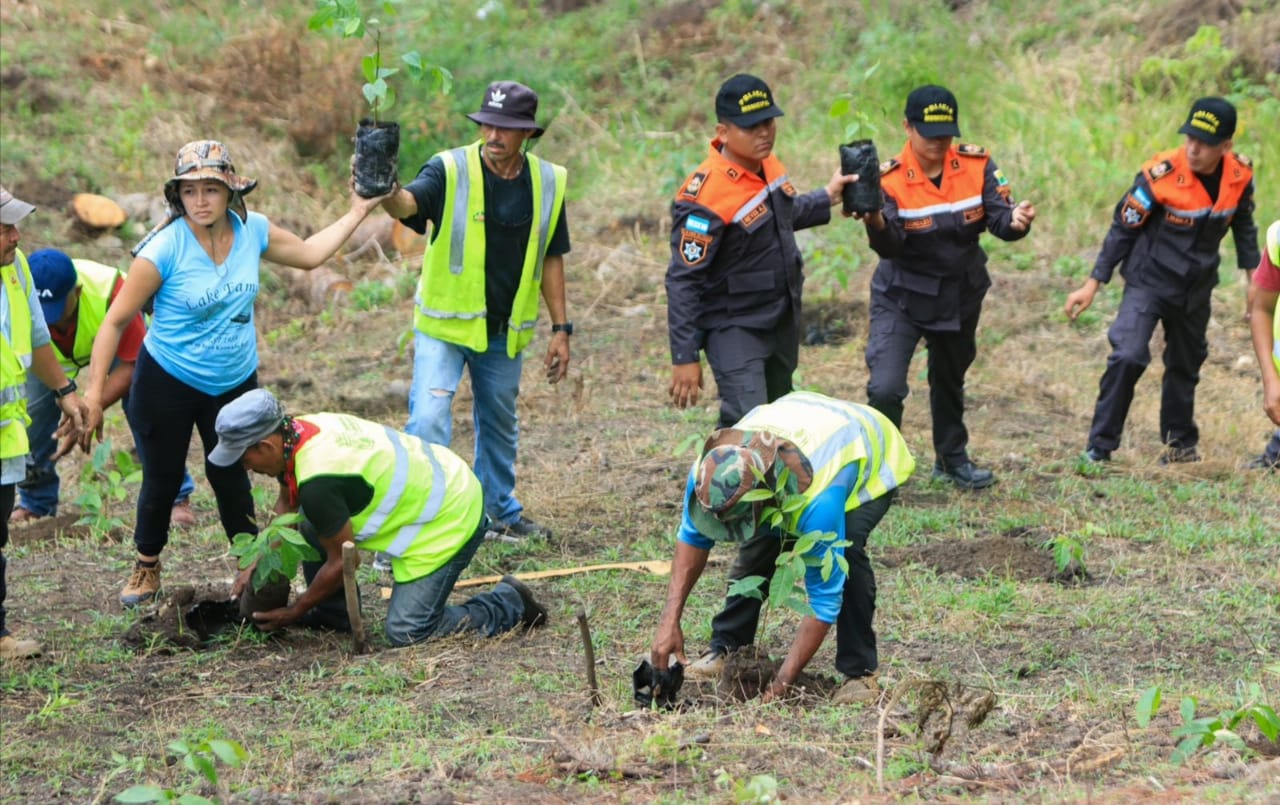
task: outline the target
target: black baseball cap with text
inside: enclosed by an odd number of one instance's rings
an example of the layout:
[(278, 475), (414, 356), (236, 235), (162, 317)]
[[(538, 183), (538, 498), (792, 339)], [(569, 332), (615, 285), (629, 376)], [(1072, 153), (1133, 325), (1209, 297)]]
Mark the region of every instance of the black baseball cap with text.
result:
[(717, 119), (744, 128), (749, 128), (771, 118), (782, 116), (783, 112), (776, 104), (770, 89), (762, 79), (748, 74), (738, 74), (724, 82), (717, 93), (715, 108)]
[(961, 136), (958, 124), (958, 104), (953, 93), (943, 87), (935, 85), (926, 85), (914, 89), (907, 97), (904, 115), (920, 135), (930, 138), (934, 137)]
[(1234, 106), (1223, 98), (1217, 97), (1205, 97), (1194, 101), (1186, 121), (1178, 131), (1182, 134), (1189, 135), (1211, 146), (1216, 146), (1233, 137), (1237, 122), (1237, 114)]

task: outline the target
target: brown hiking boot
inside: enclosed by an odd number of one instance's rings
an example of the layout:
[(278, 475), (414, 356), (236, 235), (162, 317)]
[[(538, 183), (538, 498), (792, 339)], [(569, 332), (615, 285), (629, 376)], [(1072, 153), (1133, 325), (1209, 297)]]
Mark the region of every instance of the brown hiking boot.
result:
[(121, 593), (120, 600), (123, 607), (132, 608), (154, 599), (160, 588), (160, 577), (161, 565), (158, 559), (154, 567), (145, 567), (136, 563), (131, 576)]
[(34, 512), (21, 506), (17, 506), (11, 512), (8, 522), (12, 525), (19, 525), (31, 522), (46, 516)]
[(0, 660), (4, 661), (30, 658), (42, 654), (42, 647), (37, 641), (29, 639), (18, 639), (9, 634), (0, 638)]
[(875, 673), (859, 677), (849, 677), (846, 681), (835, 693), (832, 698), (833, 704), (840, 705), (858, 703), (875, 703), (879, 699), (881, 692)]
[(174, 504), (171, 510), (171, 527), (184, 528), (188, 528), (196, 525), (196, 516), (188, 499)]

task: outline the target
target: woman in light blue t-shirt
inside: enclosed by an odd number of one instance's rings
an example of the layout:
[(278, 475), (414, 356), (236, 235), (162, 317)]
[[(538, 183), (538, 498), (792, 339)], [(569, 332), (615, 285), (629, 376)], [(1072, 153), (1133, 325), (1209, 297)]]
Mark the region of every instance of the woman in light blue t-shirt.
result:
[[(171, 504), (177, 493), (193, 428), (199, 431), (206, 456), (216, 443), (215, 420), (220, 407), (257, 385), (257, 357), (254, 312), (261, 258), (294, 268), (313, 269), (332, 256), (382, 198), (365, 199), (352, 193), (350, 211), (306, 240), (245, 209), (244, 198), (257, 182), (237, 174), (225, 145), (208, 139), (187, 144), (178, 151), (173, 177), (164, 184), (170, 215), (133, 250), (134, 260), (94, 342), (85, 399), (89, 409), (89, 431), (101, 428), (103, 382), (125, 325), (153, 299), (153, 319), (135, 367), (126, 414), (142, 444), (143, 481), (138, 501), (134, 538), (138, 561), (121, 595), (121, 605), (132, 607), (152, 599), (160, 587), (159, 554), (168, 542)], [(242, 466), (217, 467), (206, 462), (205, 468), (228, 539), (241, 532), (257, 533), (249, 479)]]

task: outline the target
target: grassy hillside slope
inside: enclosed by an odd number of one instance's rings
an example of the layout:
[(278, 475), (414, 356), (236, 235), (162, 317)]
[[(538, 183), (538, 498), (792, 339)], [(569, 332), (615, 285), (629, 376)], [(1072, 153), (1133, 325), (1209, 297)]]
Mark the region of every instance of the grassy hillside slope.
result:
[[(1280, 12), (1264, 0), (1010, 2), (640, 1), (475, 4), (407, 2), (385, 30), (390, 44), (415, 47), (456, 76), (449, 97), (401, 90), (402, 180), (433, 152), (472, 137), (471, 112), (489, 79), (512, 76), (538, 89), (549, 128), (536, 150), (571, 170), (569, 301), (577, 329), (569, 381), (549, 388), (537, 374), (544, 341), (534, 343), (521, 397), (522, 439), (517, 490), (532, 516), (556, 528), (555, 539), (523, 545), (485, 544), (469, 576), (669, 557), (690, 439), (714, 425), (714, 397), (688, 412), (669, 408), (664, 286), (670, 193), (706, 150), (715, 87), (737, 70), (766, 76), (785, 111), (777, 150), (802, 190), (822, 184), (836, 165), (836, 146), (857, 123), (887, 157), (901, 146), (901, 100), (917, 83), (944, 82), (958, 94), (964, 139), (991, 148), (1015, 190), (1040, 210), (1032, 236), (1016, 244), (989, 243), (994, 278), (968, 388), (974, 454), (1002, 480), (982, 495), (960, 494), (919, 474), (874, 537), (883, 684), (893, 697), (878, 707), (831, 707), (831, 646), (812, 661), (813, 687), (786, 704), (731, 703), (709, 686), (685, 688), (693, 707), (670, 715), (634, 711), (629, 674), (648, 647), (666, 579), (609, 571), (534, 582), (553, 613), (547, 629), (494, 641), (456, 640), (355, 658), (342, 637), (295, 630), (271, 639), (240, 629), (198, 646), (164, 637), (115, 603), (131, 559), (132, 485), (104, 481), (81, 456), (63, 465), (65, 509), (57, 522), (15, 530), (8, 556), (10, 621), (47, 645), (39, 662), (0, 669), (0, 800), (103, 802), (136, 783), (234, 801), (765, 802), (774, 790), (794, 802), (888, 801), (906, 796), (951, 801), (1265, 800), (1280, 793), (1279, 749), (1248, 717), (1248, 706), (1280, 700), (1280, 480), (1238, 470), (1268, 435), (1232, 247), (1226, 247), (1198, 404), (1204, 463), (1158, 467), (1158, 364), (1142, 379), (1122, 450), (1103, 472), (1078, 465), (1119, 291), (1110, 288), (1074, 327), (1060, 313), (1063, 297), (1087, 274), (1117, 199), (1150, 153), (1173, 145), (1191, 98), (1226, 93), (1241, 109), (1237, 148), (1256, 162), (1260, 222), (1280, 217)], [(0, 4), (0, 182), (41, 207), (22, 227), (26, 251), (50, 245), (121, 267), (147, 216), (93, 239), (72, 228), (64, 206), (75, 192), (155, 198), (183, 141), (214, 136), (230, 144), (241, 172), (260, 179), (249, 206), (306, 233), (343, 210), (352, 123), (360, 114), (359, 45), (306, 31), (309, 5), (273, 0), (257, 3), (7, 0)], [(295, 411), (342, 410), (401, 426), (414, 259), (393, 259), (329, 266), (355, 283), (343, 305), (320, 307), (298, 297), (291, 274), (267, 266), (258, 313), (263, 380)], [(805, 234), (807, 315), (830, 343), (803, 347), (798, 385), (853, 400), (865, 398), (866, 287), (874, 260), (858, 224), (841, 220)], [(233, 572), (210, 493), (199, 478), (197, 529), (176, 534), (164, 557), (166, 586), (219, 584)], [(1194, 717), (1247, 716), (1215, 745), (1174, 764), (1184, 696)], [(691, 654), (705, 647), (728, 556), (719, 550), (684, 619)], [(170, 744), (233, 740), (248, 753), (242, 766), (219, 765), (216, 783), (189, 773)], [(932, 459), (922, 356), (914, 372), (903, 432), (924, 467)], [(589, 616), (604, 704), (592, 708), (585, 690), (577, 613)], [(774, 658), (785, 652), (796, 619), (775, 614), (758, 642)], [(363, 607), (377, 634), (385, 607), (377, 574), (362, 568)], [(79, 493), (121, 491), (92, 522), (76, 525)], [(471, 455), (467, 390), (455, 412), (456, 450)], [(1164, 702), (1149, 724), (1135, 717), (1144, 692), (1158, 686)], [(1077, 562), (1065, 577), (1055, 571), (1052, 549)], [(116, 412), (107, 429), (117, 446), (128, 437)], [(272, 485), (258, 482), (261, 511), (273, 502)], [(829, 114), (846, 97), (853, 112)]]

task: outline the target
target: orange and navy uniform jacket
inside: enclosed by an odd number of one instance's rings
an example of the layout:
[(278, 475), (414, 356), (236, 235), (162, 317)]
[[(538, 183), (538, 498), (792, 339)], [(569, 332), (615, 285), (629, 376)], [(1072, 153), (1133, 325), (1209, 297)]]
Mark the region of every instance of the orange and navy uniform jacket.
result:
[(940, 183), (937, 187), (923, 171), (908, 142), (898, 157), (881, 164), (881, 186), (885, 199), (883, 211), (887, 226), (882, 232), (868, 226), (870, 245), (881, 258), (871, 282), (874, 301), (898, 309), (913, 322), (932, 330), (959, 331), (961, 321), (977, 309), (990, 285), (986, 255), (978, 240), (984, 230), (1006, 241), (1018, 240), (1028, 233), (1011, 228), (1014, 203), (1008, 182), (983, 147), (961, 143), (949, 149), (944, 159)]
[(1254, 212), (1252, 168), (1246, 158), (1229, 152), (1223, 156), (1218, 194), (1216, 202), (1188, 164), (1183, 147), (1157, 154), (1143, 166), (1133, 185), (1115, 208), (1113, 220), (1090, 276), (1103, 284), (1109, 281), (1115, 266), (1122, 263), (1121, 272), (1127, 286), (1145, 288), (1162, 298), (1204, 301), (1218, 281), (1219, 247), (1229, 228), (1233, 232), (1239, 268), (1255, 269), (1260, 258)]
[(768, 331), (790, 313), (798, 316), (803, 282), (803, 261), (793, 232), (829, 222), (831, 204), (824, 188), (798, 195), (780, 161), (771, 154), (762, 164), (763, 178), (726, 159), (720, 152), (722, 142), (713, 140), (708, 158), (688, 177), (677, 192), (672, 207), (671, 258), (666, 277), (670, 350), (673, 364), (697, 363), (705, 332), (730, 325)]

